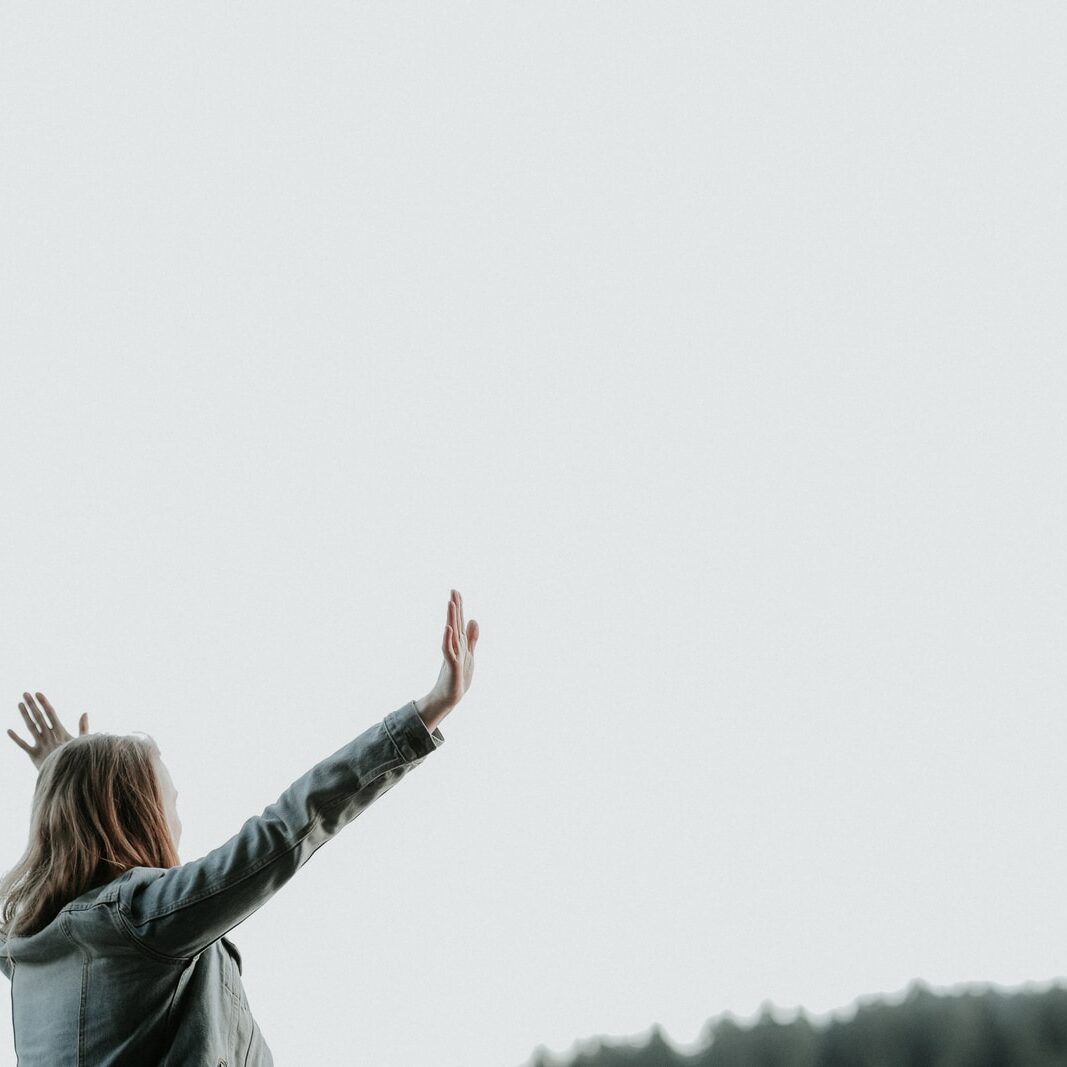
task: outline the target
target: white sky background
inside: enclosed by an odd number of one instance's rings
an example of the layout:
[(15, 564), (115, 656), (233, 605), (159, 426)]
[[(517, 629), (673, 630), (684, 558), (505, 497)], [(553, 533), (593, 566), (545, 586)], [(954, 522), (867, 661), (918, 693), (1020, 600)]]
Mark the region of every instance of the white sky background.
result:
[[(318, 854), (235, 933), (251, 1005), (278, 1062), (420, 1067), (519, 1067), (540, 1044), (562, 1057), (594, 1035), (640, 1037), (654, 1021), (681, 1047), (724, 1010), (749, 1019), (764, 1001), (821, 1014), (910, 983), (1046, 983), (1067, 973), (1063, 797), (1065, 592), (1065, 16), (1059, 4), (751, 4), (6, 4), (0, 13), (0, 345), (3, 351), (0, 727), (22, 728), (20, 693), (42, 689), (68, 726), (155, 735), (180, 792), (183, 861), (218, 846), (310, 766), (435, 682), (450, 587), (482, 627), (473, 689), (444, 725), (445, 745)], [(23, 852), (35, 770), (3, 734), (2, 867)], [(0, 1065), (13, 1065), (10, 1011), (0, 1012)]]

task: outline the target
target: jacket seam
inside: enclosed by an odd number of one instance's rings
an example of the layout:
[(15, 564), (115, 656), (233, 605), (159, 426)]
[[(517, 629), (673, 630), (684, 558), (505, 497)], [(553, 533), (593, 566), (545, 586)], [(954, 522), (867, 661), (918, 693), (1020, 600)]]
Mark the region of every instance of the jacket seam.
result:
[(253, 1043), (255, 1036), (255, 1025), (254, 1020), (252, 1026), (250, 1029), (249, 1041), (245, 1050), (239, 1067), (247, 1067), (251, 1053)]
[(15, 1025), (14, 983), (17, 966), (17, 960), (10, 959), (11, 964), (10, 987), (10, 998), (12, 1025), (12, 1038), (16, 1053), (16, 1067), (18, 1067), (19, 1058), (17, 1036)]
[(85, 1023), (87, 1012), (88, 995), (91, 976), (90, 958), (86, 955), (83, 961), (82, 986), (80, 1002), (79, 1021), (78, 1056), (78, 1063), (79, 1067), (86, 1062), (87, 1057), (86, 1048), (87, 1041)]
[(70, 919), (69, 913), (61, 914), (59, 925), (60, 931), (82, 957), (82, 970), (80, 988), (78, 1027), (78, 1044), (77, 1063), (79, 1067), (85, 1062), (86, 1055), (85, 1046), (85, 1024), (88, 990), (91, 971), (91, 961), (89, 955), (74, 937), (69, 928)]

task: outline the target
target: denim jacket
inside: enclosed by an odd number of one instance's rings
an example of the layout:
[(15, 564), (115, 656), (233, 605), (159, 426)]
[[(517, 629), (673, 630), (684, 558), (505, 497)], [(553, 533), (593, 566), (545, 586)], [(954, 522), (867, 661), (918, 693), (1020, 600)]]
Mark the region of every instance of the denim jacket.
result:
[(137, 867), (67, 903), (52, 922), (33, 935), (0, 940), (0, 969), (10, 979), (14, 1039), (20, 1067), (274, 1067), (272, 1055), (248, 1004), (243, 985), (240, 953), (226, 935), (263, 905), (327, 842), (445, 741), (439, 728), (429, 732), (412, 701), (393, 712), (303, 774), (258, 816), (250, 817), (232, 838), (199, 859), (169, 869)]

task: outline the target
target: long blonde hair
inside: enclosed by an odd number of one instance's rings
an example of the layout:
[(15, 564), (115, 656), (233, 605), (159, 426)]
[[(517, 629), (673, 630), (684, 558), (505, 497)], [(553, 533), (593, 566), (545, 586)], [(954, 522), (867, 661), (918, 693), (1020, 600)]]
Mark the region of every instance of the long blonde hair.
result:
[(19, 861), (0, 878), (0, 933), (7, 937), (31, 935), (48, 925), (65, 905), (91, 889), (105, 884), (136, 866), (170, 868), (180, 863), (171, 834), (153, 759), (160, 751), (152, 737), (89, 733), (74, 737), (49, 754), (42, 763), (33, 797), (28, 846)]

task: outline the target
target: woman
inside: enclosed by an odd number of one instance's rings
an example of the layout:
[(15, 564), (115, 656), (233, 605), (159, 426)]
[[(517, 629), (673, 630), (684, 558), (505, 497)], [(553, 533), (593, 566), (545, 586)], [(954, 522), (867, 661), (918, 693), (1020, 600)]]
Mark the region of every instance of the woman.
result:
[(177, 793), (153, 739), (88, 732), (88, 715), (81, 716), (79, 737), (70, 737), (43, 694), (36, 694), (48, 719), (27, 692), (20, 708), (35, 743), (31, 747), (12, 731), (7, 732), (39, 768), (26, 853), (0, 881), (0, 969), (11, 981), (14, 1039), (20, 1067), (184, 1067), (209, 1063), (218, 1067), (270, 1067), (273, 1057), (249, 1009), (241, 979), (241, 955), (225, 935), (266, 902), (322, 846), (445, 741), (438, 726), (470, 687), (479, 630), (476, 620), (464, 626), (461, 594), (452, 590), (442, 645), (444, 660), (437, 682), (426, 697), (400, 707), (304, 774), (259, 816), (250, 817), (235, 836), (197, 861), (181, 864), (177, 852), (181, 829), (175, 806)]

